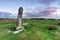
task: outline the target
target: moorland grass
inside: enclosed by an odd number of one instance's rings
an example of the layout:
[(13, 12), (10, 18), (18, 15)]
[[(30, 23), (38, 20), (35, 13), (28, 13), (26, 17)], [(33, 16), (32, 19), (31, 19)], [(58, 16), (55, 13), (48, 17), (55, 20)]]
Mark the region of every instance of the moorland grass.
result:
[[(24, 23), (28, 22), (29, 24), (24, 26), (25, 30), (20, 33), (16, 34), (13, 34), (14, 30), (15, 32), (16, 22), (2, 23), (0, 23), (0, 40), (60, 40), (60, 33), (59, 35), (60, 31), (60, 30), (56, 29), (58, 30), (48, 30), (49, 25), (55, 25), (58, 29), (60, 26), (58, 24), (59, 20), (23, 20), (23, 24)], [(9, 30), (10, 30), (12, 31), (8, 33)]]

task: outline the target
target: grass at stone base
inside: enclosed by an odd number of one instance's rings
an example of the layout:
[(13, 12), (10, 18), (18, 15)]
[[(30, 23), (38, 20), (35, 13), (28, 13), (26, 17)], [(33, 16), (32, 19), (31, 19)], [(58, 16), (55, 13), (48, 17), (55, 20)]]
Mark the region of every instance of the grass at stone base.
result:
[[(50, 24), (51, 25), (56, 25), (54, 26), (59, 27), (59, 25), (57, 25), (59, 21), (60, 20), (23, 20), (23, 24), (24, 23), (28, 22), (30, 24), (25, 26), (25, 31), (21, 31), (23, 32), (17, 34), (13, 34), (13, 32), (15, 29), (16, 23), (14, 22), (4, 23), (0, 23), (0, 40), (60, 40), (60, 30), (48, 30), (47, 26), (48, 28)], [(9, 32), (7, 31), (11, 30), (11, 32)]]

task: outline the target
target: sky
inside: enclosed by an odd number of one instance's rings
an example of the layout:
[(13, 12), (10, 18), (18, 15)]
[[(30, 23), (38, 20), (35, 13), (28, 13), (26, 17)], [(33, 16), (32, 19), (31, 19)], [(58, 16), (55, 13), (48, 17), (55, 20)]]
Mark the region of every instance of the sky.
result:
[(30, 18), (53, 18), (60, 19), (60, 0), (0, 0), (0, 12), (6, 12), (14, 14), (12, 15), (17, 15), (18, 13), (18, 11), (19, 7), (23, 7), (24, 11), (23, 12), (23, 17)]

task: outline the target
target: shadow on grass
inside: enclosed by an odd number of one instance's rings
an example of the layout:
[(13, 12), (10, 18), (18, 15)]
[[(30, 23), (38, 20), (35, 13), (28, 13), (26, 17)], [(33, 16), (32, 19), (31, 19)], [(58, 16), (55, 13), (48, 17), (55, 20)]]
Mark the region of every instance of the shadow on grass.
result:
[(16, 31), (16, 27), (9, 27), (8, 29), (12, 31)]

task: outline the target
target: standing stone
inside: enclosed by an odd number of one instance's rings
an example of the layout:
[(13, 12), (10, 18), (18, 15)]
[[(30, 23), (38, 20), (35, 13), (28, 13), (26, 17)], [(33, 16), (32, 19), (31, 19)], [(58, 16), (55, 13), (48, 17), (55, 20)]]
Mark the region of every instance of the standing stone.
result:
[(22, 20), (23, 8), (21, 6), (18, 11), (18, 15), (17, 24), (16, 30), (19, 30), (23, 28), (22, 25)]

